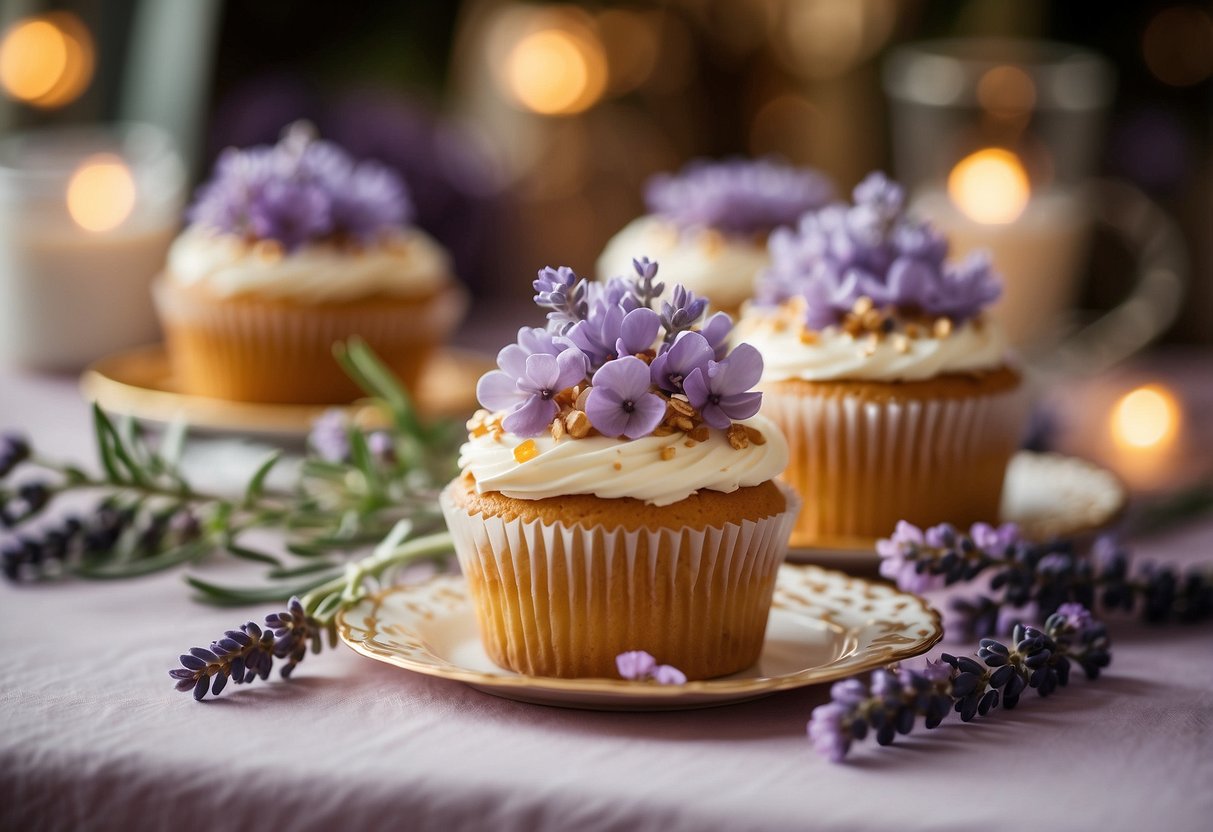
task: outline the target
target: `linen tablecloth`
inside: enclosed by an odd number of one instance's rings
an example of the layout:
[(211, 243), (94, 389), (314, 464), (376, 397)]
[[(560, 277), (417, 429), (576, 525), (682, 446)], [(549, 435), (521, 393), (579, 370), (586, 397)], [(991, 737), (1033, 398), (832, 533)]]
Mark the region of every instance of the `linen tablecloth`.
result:
[[(268, 609), (214, 609), (194, 602), (178, 573), (122, 582), (0, 585), (0, 829), (311, 829), (676, 830), (815, 829), (863, 830), (1142, 829), (1201, 830), (1213, 828), (1213, 639), (1208, 626), (1147, 628), (1113, 621), (1114, 662), (1095, 684), (1079, 678), (1047, 701), (1027, 695), (1018, 709), (964, 725), (953, 715), (937, 731), (918, 731), (889, 749), (861, 743), (846, 765), (832, 765), (816, 755), (805, 738), (805, 721), (828, 692), (819, 686), (728, 707), (675, 713), (604, 713), (557, 709), (512, 702), (373, 662), (342, 648), (307, 659), (291, 682), (255, 683), (201, 704), (174, 690), (166, 672), (179, 654)], [(89, 417), (71, 378), (52, 379), (0, 373), (0, 427), (22, 428), (43, 448), (60, 456), (92, 459)], [(1174, 563), (1213, 558), (1213, 522), (1136, 543), (1137, 557)]]

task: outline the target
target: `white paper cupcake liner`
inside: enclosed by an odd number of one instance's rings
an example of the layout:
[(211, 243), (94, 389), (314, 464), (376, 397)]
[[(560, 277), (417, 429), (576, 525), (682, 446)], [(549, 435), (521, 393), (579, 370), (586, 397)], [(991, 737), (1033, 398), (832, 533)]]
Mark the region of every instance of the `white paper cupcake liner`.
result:
[(778, 568), (786, 556), (788, 535), (800, 501), (790, 489), (780, 485), (788, 504), (784, 511), (766, 518), (703, 528), (637, 530), (513, 519), (469, 513), (444, 492), (441, 502), (462, 570), (468, 579), (486, 651), (497, 664), (528, 675), (616, 677), (615, 656), (629, 650), (646, 650), (660, 662), (676, 666), (693, 679), (724, 675), (750, 666), (760, 652)]
[(865, 399), (860, 395), (813, 395), (765, 390), (762, 413), (780, 426), (789, 444), (789, 464), (782, 478), (799, 492), (805, 503), (792, 536), (793, 545), (857, 545), (891, 533), (899, 518), (925, 526), (947, 521), (965, 525), (980, 520), (996, 522), (1005, 467), (1018, 442), (1026, 415), (1027, 397), (1018, 389), (957, 398), (909, 399)]

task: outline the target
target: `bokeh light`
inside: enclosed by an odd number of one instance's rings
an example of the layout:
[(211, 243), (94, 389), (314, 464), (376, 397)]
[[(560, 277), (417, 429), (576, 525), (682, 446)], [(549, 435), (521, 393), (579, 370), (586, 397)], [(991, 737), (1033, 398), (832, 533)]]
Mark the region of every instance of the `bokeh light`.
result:
[(1192, 86), (1213, 76), (1213, 18), (1207, 10), (1191, 5), (1170, 7), (1158, 13), (1147, 26), (1142, 39), (1142, 55), (1151, 73), (1162, 82), (1175, 86)]
[(514, 99), (525, 108), (542, 115), (570, 115), (585, 111), (599, 101), (606, 87), (607, 67), (603, 46), (592, 32), (583, 27), (554, 25), (524, 34), (514, 45), (506, 57), (503, 76), (506, 88)]
[(78, 18), (68, 12), (22, 19), (11, 25), (0, 40), (0, 87), (8, 97), (44, 109), (61, 107), (77, 99), (89, 85), (93, 76), (94, 54), (92, 38)]
[(776, 29), (775, 50), (782, 63), (794, 72), (807, 78), (820, 79), (839, 77), (849, 72), (880, 49), (892, 34), (897, 12), (896, 5), (882, 0), (799, 0), (783, 6), (783, 17)]
[(1133, 448), (1155, 448), (1169, 444), (1177, 434), (1180, 418), (1179, 406), (1170, 392), (1160, 385), (1144, 385), (1126, 394), (1117, 403), (1112, 412), (1112, 435), (1118, 445)]
[(947, 189), (952, 202), (968, 217), (980, 223), (995, 225), (1012, 223), (1025, 211), (1030, 195), (1029, 181), (1022, 165), (1016, 155), (1004, 149), (988, 148), (976, 152), (960, 161), (948, 176)]
[(118, 227), (128, 218), (134, 209), (136, 198), (136, 185), (129, 169), (119, 157), (108, 154), (98, 154), (87, 159), (81, 164), (69, 181), (66, 193), (68, 211), (73, 220), (82, 228), (91, 232), (105, 232)]

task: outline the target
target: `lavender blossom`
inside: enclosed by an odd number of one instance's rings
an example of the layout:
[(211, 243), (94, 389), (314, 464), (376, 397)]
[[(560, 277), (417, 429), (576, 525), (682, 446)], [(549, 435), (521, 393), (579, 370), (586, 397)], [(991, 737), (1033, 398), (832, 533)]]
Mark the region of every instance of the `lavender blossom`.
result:
[(686, 683), (686, 676), (678, 669), (669, 665), (659, 665), (652, 655), (644, 651), (630, 651), (619, 654), (616, 658), (616, 666), (620, 676), (625, 679), (635, 681), (651, 680), (662, 685), (680, 685)]
[(999, 707), (1015, 708), (1026, 689), (1035, 689), (1041, 698), (1068, 684), (1072, 664), (1078, 664), (1089, 679), (1095, 680), (1111, 661), (1110, 644), (1103, 626), (1092, 620), (1084, 608), (1078, 607), (1067, 614), (1052, 615), (1042, 628), (1016, 627), (1010, 646), (992, 639), (982, 639), (976, 658), (943, 654), (939, 663), (927, 662), (924, 669), (876, 670), (868, 686), (856, 678), (837, 683), (831, 689), (831, 702), (813, 709), (806, 731), (815, 749), (832, 762), (841, 762), (855, 743), (872, 734), (880, 746), (892, 743), (898, 734), (909, 734), (920, 716), (926, 728), (936, 728), (952, 710), (966, 723)]
[(0, 479), (6, 477), (20, 464), (30, 458), (30, 447), (27, 438), (13, 432), (0, 433)]
[(657, 262), (651, 261), (647, 256), (632, 260), (636, 277), (631, 281), (632, 293), (636, 298), (639, 304), (645, 308), (652, 308), (653, 302), (661, 296), (665, 288), (665, 284), (661, 282), (654, 282), (659, 267)]
[[(502, 423), (506, 430), (518, 436), (527, 437), (537, 436), (544, 432), (555, 418), (559, 410), (554, 398), (557, 394), (585, 379), (586, 367), (584, 356), (577, 349), (567, 349), (555, 356), (539, 353), (527, 357), (523, 374), (514, 380), (514, 390), (506, 395), (513, 403)], [(497, 407), (503, 401), (490, 397), (490, 406)]]
[(682, 332), (688, 330), (696, 324), (707, 310), (707, 298), (699, 298), (681, 285), (675, 285), (671, 299), (662, 303), (661, 322), (666, 331), (664, 342), (669, 345)]
[(547, 314), (548, 327), (551, 331), (564, 334), (575, 322), (585, 319), (588, 310), (586, 282), (577, 276), (570, 267), (560, 267), (556, 269), (546, 267), (538, 271), (538, 277), (533, 283), (536, 305), (549, 310)]
[(650, 390), (650, 368), (641, 360), (633, 356), (626, 356), (604, 364), (593, 376), (591, 391), (586, 401), (585, 411), (593, 427), (605, 436), (612, 437), (625, 436), (631, 440), (650, 434), (661, 422), (667, 409), (664, 401)]
[(773, 305), (798, 296), (807, 300), (806, 325), (817, 330), (840, 322), (862, 296), (870, 298), (877, 307), (892, 307), (900, 313), (947, 317), (959, 323), (974, 317), (998, 298), (1002, 289), (986, 255), (976, 253), (960, 263), (947, 263), (948, 241), (930, 225), (905, 213), (903, 189), (879, 173), (873, 173), (854, 189), (854, 205), (838, 203), (804, 215), (797, 229), (779, 229), (770, 237), (771, 266), (760, 278), (755, 297), (760, 305)]
[(761, 406), (761, 393), (749, 391), (761, 377), (763, 366), (762, 358), (756, 348), (742, 342), (724, 361), (709, 361), (705, 369), (696, 368), (684, 379), (684, 390), (692, 405), (699, 410), (705, 423), (714, 428), (726, 429), (735, 421), (746, 419), (756, 414)]
[(349, 435), (350, 426), (347, 414), (338, 407), (327, 410), (313, 422), (312, 428), (308, 436), (308, 446), (322, 459), (329, 462), (339, 463), (349, 460), (351, 449)]
[(696, 160), (689, 163), (677, 174), (663, 174), (653, 177), (647, 184), (645, 197), (649, 212), (659, 215), (683, 228), (712, 228), (725, 233), (739, 235), (765, 234), (775, 227), (793, 223), (804, 212), (824, 205), (833, 195), (832, 185), (826, 177), (812, 169), (796, 168), (768, 159), (754, 160), (729, 159), (721, 161)]
[(211, 179), (199, 189), (188, 218), (197, 225), (255, 240), (275, 240), (291, 251), (312, 241), (349, 239), (364, 245), (373, 243), (384, 232), (405, 226), (411, 219), (411, 206), (405, 184), (389, 169), (373, 161), (357, 162), (332, 143), (313, 140), (294, 128), (275, 146), (260, 146), (242, 150), (228, 149), (220, 156)]
[(708, 362), (713, 360), (715, 354), (706, 338), (699, 332), (684, 332), (679, 334), (673, 345), (657, 356), (649, 367), (653, 384), (670, 393), (682, 393), (686, 378), (695, 370), (707, 370)]

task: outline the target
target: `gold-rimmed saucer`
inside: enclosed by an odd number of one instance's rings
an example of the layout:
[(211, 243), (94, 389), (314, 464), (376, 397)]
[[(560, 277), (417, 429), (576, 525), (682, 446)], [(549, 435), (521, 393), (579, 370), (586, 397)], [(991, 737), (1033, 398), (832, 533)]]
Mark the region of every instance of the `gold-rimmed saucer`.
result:
[(756, 665), (732, 676), (674, 686), (596, 678), (566, 679), (520, 675), (493, 665), (482, 647), (466, 582), (462, 577), (443, 575), (421, 584), (392, 587), (366, 599), (337, 616), (338, 635), (352, 648), (364, 656), (418, 673), (466, 683), (486, 693), (535, 704), (599, 710), (668, 710), (707, 707), (746, 701), (781, 691), (830, 681), (925, 653), (943, 637), (940, 615), (919, 598), (884, 585), (813, 566), (785, 565), (780, 570), (762, 654)]
[[(238, 402), (184, 393), (175, 385), (164, 344), (157, 344), (116, 353), (92, 364), (81, 376), (81, 389), (86, 398), (110, 412), (129, 416), (144, 421), (167, 423), (181, 418), (197, 429), (248, 434), (300, 437), (307, 434), (316, 418), (333, 405), (273, 404)], [(467, 417), (476, 409), (475, 391), (478, 377), (494, 365), (491, 357), (459, 349), (445, 348), (437, 351), (427, 366), (414, 394), (419, 410), (427, 416)]]
[[(1012, 458), (1007, 470), (999, 521), (1017, 523), (1024, 537), (1035, 540), (1082, 536), (1109, 526), (1120, 516), (1127, 504), (1127, 491), (1116, 475), (1086, 460), (1061, 454), (1021, 451)], [(876, 568), (879, 559), (875, 551), (875, 539), (848, 539), (823, 540), (811, 547), (793, 547), (788, 560), (844, 568)]]

